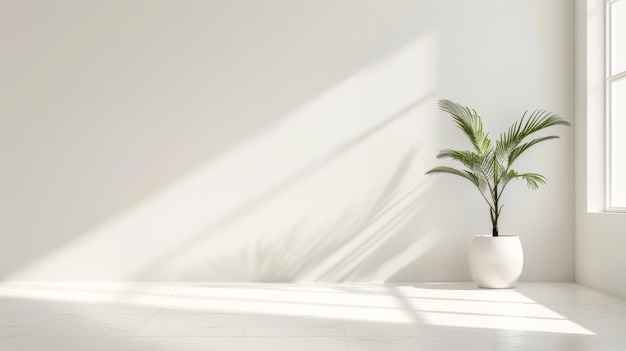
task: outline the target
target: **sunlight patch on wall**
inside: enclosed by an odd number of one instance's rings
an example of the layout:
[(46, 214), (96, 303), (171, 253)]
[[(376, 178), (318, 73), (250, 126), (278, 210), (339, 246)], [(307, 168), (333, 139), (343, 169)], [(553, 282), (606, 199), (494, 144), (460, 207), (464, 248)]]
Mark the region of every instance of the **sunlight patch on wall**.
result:
[[(437, 84), (437, 65), (438, 39), (436, 33), (425, 33), (388, 57), (360, 71), (285, 117), (283, 121), (248, 139), (201, 168), (99, 227), (14, 273), (6, 280), (84, 280), (123, 281), (127, 280), (238, 281), (324, 281), (385, 280), (433, 245), (432, 238), (418, 240), (423, 233), (399, 233), (410, 218), (420, 215), (427, 227), (428, 216), (420, 213), (427, 190), (424, 186), (424, 160), (431, 161), (436, 127), (428, 123), (437, 106), (433, 91)], [(373, 256), (379, 269), (371, 270)]]

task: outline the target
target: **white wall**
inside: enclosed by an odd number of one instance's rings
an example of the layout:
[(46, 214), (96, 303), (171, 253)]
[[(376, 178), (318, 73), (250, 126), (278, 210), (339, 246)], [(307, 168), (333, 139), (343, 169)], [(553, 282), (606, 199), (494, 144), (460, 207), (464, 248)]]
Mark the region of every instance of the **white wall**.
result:
[(576, 0), (576, 165), (576, 281), (583, 284), (626, 298), (626, 256), (623, 251), (626, 246), (626, 215), (603, 213), (604, 203), (604, 106), (603, 94), (604, 84), (603, 38), (604, 22), (604, 0)]
[[(464, 1), (214, 1), (16, 1), (0, 1), (0, 232), (0, 275), (4, 280), (221, 281), (409, 281), (470, 280), (465, 257), (472, 235), (490, 233), (489, 214), (478, 193), (463, 181), (446, 176), (426, 178), (424, 172), (438, 163), (434, 156), (439, 148), (467, 146), (447, 116), (436, 110), (437, 99), (448, 98), (478, 109), (492, 135), (506, 128), (527, 109), (544, 108), (573, 119), (573, 4), (566, 0)], [(500, 231), (520, 234), (527, 258), (522, 280), (573, 280), (573, 128), (562, 129), (560, 140), (540, 145), (519, 161), (519, 170), (540, 172), (549, 178), (549, 185), (533, 193), (520, 183), (508, 188)]]

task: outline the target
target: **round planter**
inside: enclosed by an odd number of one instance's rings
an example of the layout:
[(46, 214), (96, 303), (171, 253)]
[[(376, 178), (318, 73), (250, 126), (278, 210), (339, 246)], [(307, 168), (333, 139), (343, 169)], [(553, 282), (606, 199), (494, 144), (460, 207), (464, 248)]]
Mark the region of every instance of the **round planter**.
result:
[(473, 278), (477, 285), (482, 288), (511, 288), (516, 284), (521, 274), (523, 266), (523, 250), (518, 236), (510, 235), (501, 235), (496, 237), (489, 235), (478, 235), (473, 238), (469, 256), (470, 271)]

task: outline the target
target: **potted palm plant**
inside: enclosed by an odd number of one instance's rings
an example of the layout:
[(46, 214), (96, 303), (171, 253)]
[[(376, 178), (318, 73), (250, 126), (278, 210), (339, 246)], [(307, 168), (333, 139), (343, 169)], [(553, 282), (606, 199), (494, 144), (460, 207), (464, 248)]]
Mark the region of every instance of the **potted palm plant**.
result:
[(502, 210), (502, 196), (509, 183), (513, 180), (524, 180), (529, 188), (533, 190), (546, 183), (546, 177), (536, 173), (521, 173), (511, 168), (518, 157), (530, 148), (541, 142), (558, 138), (555, 134), (528, 139), (536, 133), (550, 127), (560, 125), (568, 126), (571, 124), (557, 115), (544, 110), (536, 110), (531, 113), (525, 112), (522, 117), (511, 125), (508, 131), (501, 133), (499, 139), (493, 141), (484, 130), (480, 116), (474, 110), (448, 100), (439, 100), (439, 108), (449, 114), (453, 119), (456, 125), (468, 139), (473, 147), (469, 150), (458, 150), (444, 149), (438, 153), (437, 158), (447, 158), (458, 162), (464, 167), (458, 168), (443, 166), (433, 168), (425, 174), (447, 173), (462, 177), (472, 183), (478, 190), (488, 206), (492, 227), (492, 235), (476, 235), (473, 239), (469, 257), (471, 274), (478, 286), (486, 288), (508, 288), (514, 286), (520, 276), (523, 265), (523, 253), (519, 237), (515, 235), (499, 235), (498, 221)]

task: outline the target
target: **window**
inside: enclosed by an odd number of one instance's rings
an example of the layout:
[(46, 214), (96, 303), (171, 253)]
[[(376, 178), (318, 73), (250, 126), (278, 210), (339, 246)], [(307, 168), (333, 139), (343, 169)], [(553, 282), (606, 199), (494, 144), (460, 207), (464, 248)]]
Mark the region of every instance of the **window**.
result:
[(605, 97), (606, 101), (607, 149), (607, 180), (606, 203), (607, 211), (626, 212), (626, 0), (606, 0), (606, 65), (605, 69), (606, 87)]

